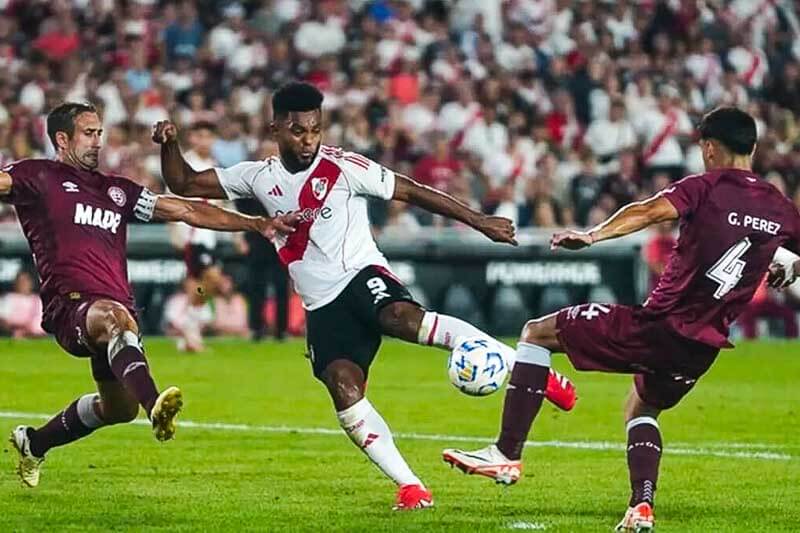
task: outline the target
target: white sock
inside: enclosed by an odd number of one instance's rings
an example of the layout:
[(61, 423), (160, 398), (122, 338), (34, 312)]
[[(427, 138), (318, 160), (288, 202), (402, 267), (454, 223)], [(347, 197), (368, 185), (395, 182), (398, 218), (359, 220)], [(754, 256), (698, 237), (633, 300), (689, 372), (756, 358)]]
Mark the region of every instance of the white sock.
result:
[(550, 368), (551, 366), (551, 351), (541, 346), (525, 342), (519, 342), (517, 348), (515, 355), (515, 362), (535, 365)]
[(95, 404), (100, 398), (98, 393), (89, 393), (91, 394), (86, 394), (79, 398), (76, 406), (78, 417), (83, 425), (91, 429), (99, 428), (105, 424), (103, 420), (98, 416), (95, 410)]
[(481, 337), (494, 339), (503, 351), (503, 356), (511, 370), (516, 359), (516, 350), (470, 324), (458, 318), (433, 312), (425, 312), (418, 333), (418, 343), (424, 345), (431, 345), (447, 349), (453, 349), (457, 344), (457, 339), (464, 337)]
[(417, 478), (403, 458), (394, 443), (389, 427), (383, 419), (365, 397), (358, 402), (345, 410), (336, 413), (341, 426), (353, 442), (357, 446), (390, 478), (399, 485), (414, 484), (422, 485), (421, 481)]
[(433, 312), (426, 312), (423, 317), (418, 333), (418, 343), (423, 345), (436, 346), (442, 348), (452, 349), (456, 346), (458, 338), (465, 337), (486, 337), (491, 338), (489, 335), (470, 324), (460, 319), (450, 316)]

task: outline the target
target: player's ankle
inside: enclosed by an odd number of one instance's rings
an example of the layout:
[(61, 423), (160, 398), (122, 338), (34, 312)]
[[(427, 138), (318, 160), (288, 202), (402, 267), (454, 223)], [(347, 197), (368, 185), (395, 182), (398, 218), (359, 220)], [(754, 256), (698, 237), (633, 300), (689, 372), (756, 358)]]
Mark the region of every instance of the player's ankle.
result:
[(503, 456), (507, 461), (521, 461), (521, 452), (516, 450), (522, 449), (520, 448), (523, 447), (515, 443), (509, 443), (499, 438), (495, 445), (498, 450)]

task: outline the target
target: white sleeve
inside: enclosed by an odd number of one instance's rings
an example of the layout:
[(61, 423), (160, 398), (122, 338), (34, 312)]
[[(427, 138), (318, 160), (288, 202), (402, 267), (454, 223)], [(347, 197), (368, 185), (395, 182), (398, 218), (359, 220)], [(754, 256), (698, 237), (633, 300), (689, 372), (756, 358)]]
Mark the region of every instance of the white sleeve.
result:
[(352, 188), (356, 194), (372, 196), (388, 200), (393, 197), (395, 185), (395, 172), (375, 162), (364, 156), (351, 152), (344, 152), (340, 163)]
[(260, 173), (268, 169), (268, 164), (262, 160), (257, 162), (242, 162), (227, 168), (215, 168), (218, 178), (220, 184), (229, 199), (233, 200), (241, 198), (251, 198), (255, 196), (254, 191), (254, 184), (255, 180)]

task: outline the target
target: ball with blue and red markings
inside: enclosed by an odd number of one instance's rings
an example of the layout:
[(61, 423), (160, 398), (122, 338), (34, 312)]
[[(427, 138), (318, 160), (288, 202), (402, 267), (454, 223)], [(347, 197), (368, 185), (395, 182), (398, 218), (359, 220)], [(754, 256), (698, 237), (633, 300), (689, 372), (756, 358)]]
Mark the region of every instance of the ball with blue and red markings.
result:
[(493, 393), (502, 387), (509, 373), (508, 361), (504, 358), (502, 347), (494, 339), (483, 337), (473, 337), (460, 340), (452, 351), (448, 360), (448, 373), (451, 383), (463, 393), (473, 396), (485, 396)]

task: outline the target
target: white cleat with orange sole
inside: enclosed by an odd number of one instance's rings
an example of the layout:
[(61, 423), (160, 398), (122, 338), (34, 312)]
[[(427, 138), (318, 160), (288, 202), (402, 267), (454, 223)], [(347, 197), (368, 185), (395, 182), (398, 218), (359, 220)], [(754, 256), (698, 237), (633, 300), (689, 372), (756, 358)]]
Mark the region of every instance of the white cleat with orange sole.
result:
[(508, 485), (514, 484), (519, 480), (522, 470), (522, 463), (518, 460), (510, 460), (493, 444), (485, 448), (471, 452), (455, 449), (447, 449), (443, 451), (443, 460), (447, 463), (458, 468), (468, 475), (476, 474), (494, 479), (496, 483)]
[(615, 529), (616, 532), (633, 533), (648, 533), (654, 531), (654, 516), (652, 507), (649, 503), (643, 502), (633, 507), (629, 507), (624, 517)]

